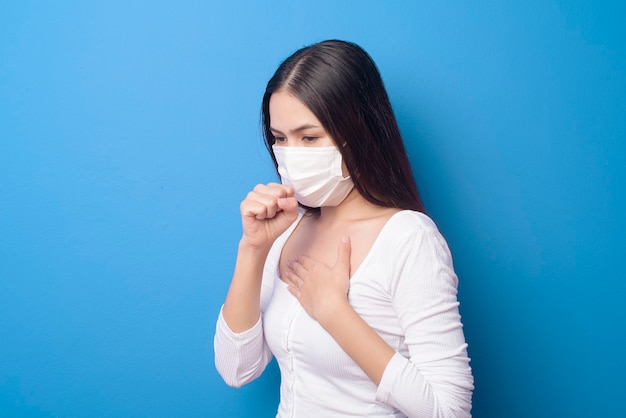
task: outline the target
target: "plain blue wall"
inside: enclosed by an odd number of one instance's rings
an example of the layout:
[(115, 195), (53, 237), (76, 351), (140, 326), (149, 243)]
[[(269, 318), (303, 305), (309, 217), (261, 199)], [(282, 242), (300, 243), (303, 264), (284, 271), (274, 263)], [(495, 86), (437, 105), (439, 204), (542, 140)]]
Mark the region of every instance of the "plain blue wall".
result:
[(240, 230), (237, 205), (251, 186), (276, 179), (260, 139), (259, 104), (265, 83), (281, 60), (301, 46), (327, 38), (347, 38), (364, 46), (378, 63), (395, 108), (427, 207), (451, 245), (461, 282), (460, 301), (476, 379), (475, 417), (594, 417), (623, 415), (626, 331), (624, 256), (626, 168), (626, 34), (620, 2), (568, 1), (461, 2), (363, 1), (357, 3), (329, 0), (310, 2), (155, 2), (147, 1), (3, 2), (0, 6), (0, 417), (199, 416), (271, 417), (276, 409), (278, 377), (275, 365), (258, 381), (238, 391), (225, 386), (214, 369), (212, 343), (215, 319), (228, 286)]

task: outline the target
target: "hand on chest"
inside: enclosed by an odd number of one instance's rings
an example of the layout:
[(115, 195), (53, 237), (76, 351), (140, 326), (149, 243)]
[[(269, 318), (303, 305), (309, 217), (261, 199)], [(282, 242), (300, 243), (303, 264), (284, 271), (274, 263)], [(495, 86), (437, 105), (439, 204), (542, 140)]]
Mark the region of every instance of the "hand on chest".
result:
[(280, 275), (286, 271), (286, 263), (300, 256), (307, 256), (330, 267), (334, 266), (337, 261), (338, 253), (338, 247), (343, 236), (348, 236), (350, 240), (350, 275), (357, 270), (369, 251), (381, 228), (369, 222), (362, 222), (354, 224), (335, 225), (329, 226), (312, 219), (304, 219), (288, 240), (283, 248), (280, 259), (279, 270)]

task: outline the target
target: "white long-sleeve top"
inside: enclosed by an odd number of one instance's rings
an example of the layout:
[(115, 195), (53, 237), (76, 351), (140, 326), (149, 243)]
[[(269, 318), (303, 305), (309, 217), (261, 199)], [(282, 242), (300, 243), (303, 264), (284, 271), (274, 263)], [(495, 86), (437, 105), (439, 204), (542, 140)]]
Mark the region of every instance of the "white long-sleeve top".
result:
[(282, 248), (300, 218), (274, 243), (266, 260), (262, 280), (260, 320), (250, 329), (236, 334), (229, 328), (220, 311), (214, 343), (216, 368), (228, 385), (238, 387), (256, 379), (274, 355), (281, 371), (280, 400), (277, 417), (470, 417), (473, 382), (457, 301), (457, 280), (447, 244), (430, 218), (418, 212), (402, 211), (393, 215), (384, 226), (365, 259), (351, 277), (348, 298), (353, 308), (396, 352), (386, 367), (379, 385), (375, 385), (362, 370), (321, 326), (307, 314), (279, 277), (278, 264)]

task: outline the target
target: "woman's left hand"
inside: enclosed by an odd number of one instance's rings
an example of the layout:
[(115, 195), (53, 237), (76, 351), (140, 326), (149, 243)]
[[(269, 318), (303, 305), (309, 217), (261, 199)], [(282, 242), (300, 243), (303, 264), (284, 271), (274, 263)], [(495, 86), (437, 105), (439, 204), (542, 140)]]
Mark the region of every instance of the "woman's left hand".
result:
[(348, 303), (347, 297), (348, 293), (350, 276), (350, 259), (351, 247), (349, 237), (344, 235), (339, 243), (337, 253), (337, 260), (334, 266), (330, 267), (323, 263), (306, 256), (299, 256), (287, 262), (286, 278), (289, 282), (288, 290), (297, 298), (307, 313), (314, 319), (324, 326), (325, 321), (331, 320), (334, 314), (339, 308)]

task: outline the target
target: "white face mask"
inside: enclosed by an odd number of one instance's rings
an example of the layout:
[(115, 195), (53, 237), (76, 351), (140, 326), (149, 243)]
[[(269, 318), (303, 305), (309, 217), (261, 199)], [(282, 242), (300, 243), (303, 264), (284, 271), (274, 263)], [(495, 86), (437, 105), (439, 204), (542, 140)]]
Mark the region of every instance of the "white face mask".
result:
[(338, 149), (334, 146), (326, 147), (299, 147), (277, 146), (275, 144), (272, 148), (278, 164), (278, 170), (283, 184), (291, 186), (295, 189), (295, 197), (302, 204), (309, 207), (336, 206), (342, 202), (352, 189), (354, 185), (350, 177), (343, 178), (342, 167), (342, 158)]

